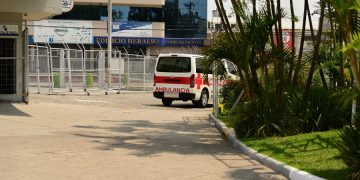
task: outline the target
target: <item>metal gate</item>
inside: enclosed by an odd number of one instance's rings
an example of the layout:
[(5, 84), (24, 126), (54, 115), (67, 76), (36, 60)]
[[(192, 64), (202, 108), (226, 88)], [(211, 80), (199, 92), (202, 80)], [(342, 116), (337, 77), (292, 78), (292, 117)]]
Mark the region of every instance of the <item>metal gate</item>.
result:
[(112, 52), (112, 57), (110, 63), (108, 59), (109, 54), (107, 50), (100, 49), (98, 50), (88, 50), (79, 45), (77, 49), (72, 49), (64, 43), (64, 48), (53, 48), (48, 44), (44, 46), (33, 45), (29, 46), (29, 83), (30, 89), (39, 93), (47, 91), (51, 93), (64, 92), (83, 91), (88, 95), (92, 92), (104, 92), (105, 94), (113, 92), (119, 93), (122, 91), (152, 91), (153, 85), (153, 77), (156, 60), (156, 57), (143, 55), (127, 54), (125, 47), (123, 50), (117, 49)]

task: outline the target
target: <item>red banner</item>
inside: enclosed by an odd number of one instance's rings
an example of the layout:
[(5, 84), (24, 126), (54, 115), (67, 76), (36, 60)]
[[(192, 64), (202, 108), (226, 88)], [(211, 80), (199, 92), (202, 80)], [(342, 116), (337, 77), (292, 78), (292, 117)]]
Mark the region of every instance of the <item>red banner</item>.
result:
[[(292, 41), (293, 43), (292, 34), (293, 32), (289, 30), (282, 30), (282, 39), (284, 47), (292, 48)], [(277, 39), (275, 35), (274, 40), (274, 41), (277, 46)]]

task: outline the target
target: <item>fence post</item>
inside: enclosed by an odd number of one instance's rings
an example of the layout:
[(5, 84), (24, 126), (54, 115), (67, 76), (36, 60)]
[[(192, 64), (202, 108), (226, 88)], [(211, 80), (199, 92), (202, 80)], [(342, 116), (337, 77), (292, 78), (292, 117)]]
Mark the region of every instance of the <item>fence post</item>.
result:
[(72, 85), (72, 71), (71, 60), (70, 56), (71, 58), (71, 51), (68, 47), (67, 50), (67, 55), (68, 71), (68, 76), (69, 86), (69, 90), (71, 93), (73, 88)]
[(217, 67), (217, 63), (215, 63), (213, 69), (213, 77), (214, 75), (213, 82), (213, 89), (214, 87), (213, 94), (213, 106), (214, 116), (217, 117), (218, 117), (219, 114), (218, 109), (218, 78)]
[(86, 50), (83, 44), (81, 44), (82, 46), (82, 48), (79, 46), (82, 52), (82, 57), (83, 67), (82, 65), (83, 71), (83, 85), (84, 93), (85, 91), (88, 96), (90, 95), (87, 89), (86, 73), (86, 54), (85, 50)]
[(107, 57), (108, 62), (107, 67), (107, 89), (110, 90), (111, 88), (112, 79), (111, 70), (111, 64), (113, 52), (112, 53), (111, 46), (109, 50), (108, 48), (108, 57), (107, 55), (108, 59)]
[(127, 59), (127, 84), (126, 89), (129, 90), (130, 82), (130, 72), (129, 74), (130, 68), (130, 61), (129, 54), (125, 47), (123, 46), (124, 51), (125, 49), (126, 56), (125, 56)]
[(105, 83), (105, 53), (104, 51), (100, 51), (99, 53), (98, 60), (98, 81), (99, 87), (100, 89), (104, 89)]
[(51, 79), (51, 92), (54, 93), (54, 79), (53, 64), (53, 58), (52, 49), (50, 46), (50, 65)]
[(64, 49), (61, 49), (59, 54), (60, 56), (59, 61), (59, 65), (60, 81), (60, 88), (65, 88), (65, 54)]
[(121, 51), (118, 50), (119, 56), (118, 60), (119, 58), (119, 72), (118, 70), (119, 74), (119, 89), (118, 94), (120, 94), (121, 90), (121, 82), (122, 84), (121, 77), (121, 71), (122, 65), (121, 67), (122, 62), (122, 58), (121, 53), (122, 55)]
[(53, 85), (53, 80), (54, 76), (53, 78), (52, 67), (52, 50), (49, 44), (47, 47), (47, 61), (48, 71), (48, 75), (49, 91), (51, 93), (53, 93), (53, 89), (54, 83)]
[(85, 62), (84, 53), (85, 55), (84, 48), (83, 50), (79, 44), (77, 44), (78, 48), (80, 49), (81, 55), (82, 72), (83, 86), (83, 91), (87, 93), (88, 96), (89, 94), (87, 92), (86, 81), (85, 66)]
[(38, 92), (36, 93), (40, 94), (40, 69), (39, 54), (39, 48), (36, 44), (36, 55), (35, 62), (36, 66), (37, 82), (37, 86)]
[(143, 89), (144, 93), (146, 90), (145, 85), (146, 87), (146, 57), (147, 56), (143, 55), (144, 56), (143, 61)]

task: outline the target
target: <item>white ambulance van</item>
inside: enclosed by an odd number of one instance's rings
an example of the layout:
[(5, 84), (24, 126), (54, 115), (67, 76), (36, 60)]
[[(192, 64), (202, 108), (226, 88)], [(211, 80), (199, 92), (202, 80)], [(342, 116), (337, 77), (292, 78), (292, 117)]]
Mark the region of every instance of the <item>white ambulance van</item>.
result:
[[(193, 104), (199, 107), (206, 107), (210, 98), (212, 98), (212, 93), (213, 89), (212, 84), (212, 74), (202, 74), (204, 70), (203, 60), (204, 62), (204, 56), (191, 54), (160, 54), (157, 60), (154, 73), (154, 89), (153, 93), (154, 97), (162, 100), (163, 105), (170, 106), (174, 100), (178, 100), (187, 101), (191, 100)], [(232, 78), (236, 76), (236, 66), (229, 61), (223, 60), (222, 65), (230, 76)]]

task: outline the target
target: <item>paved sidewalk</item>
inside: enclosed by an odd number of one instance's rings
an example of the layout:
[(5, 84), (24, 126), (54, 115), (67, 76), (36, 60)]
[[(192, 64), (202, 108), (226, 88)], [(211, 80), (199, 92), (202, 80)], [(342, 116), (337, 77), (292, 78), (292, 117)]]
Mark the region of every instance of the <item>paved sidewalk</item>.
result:
[(0, 103), (0, 180), (21, 179), (39, 180), (44, 179), (88, 180), (93, 179), (198, 179), (286, 179), (271, 170), (241, 154), (224, 141), (214, 127), (209, 125), (208, 118), (209, 108), (203, 109), (193, 108), (190, 103), (175, 103), (173, 107), (163, 107), (160, 100), (156, 100), (149, 94), (94, 95), (89, 97), (81, 95), (39, 95), (31, 94), (30, 105)]

